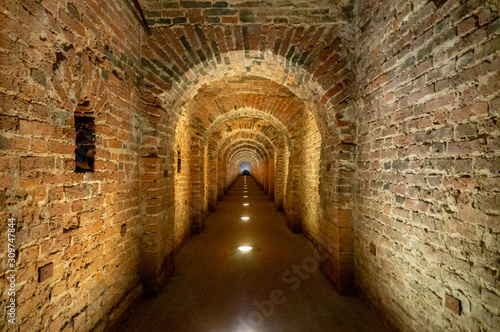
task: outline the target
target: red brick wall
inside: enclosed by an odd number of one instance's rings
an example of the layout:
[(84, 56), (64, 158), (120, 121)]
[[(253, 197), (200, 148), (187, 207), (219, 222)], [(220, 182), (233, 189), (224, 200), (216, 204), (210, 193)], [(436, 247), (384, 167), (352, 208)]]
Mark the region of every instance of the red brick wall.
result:
[[(125, 5), (118, 1), (3, 1), (0, 5), (0, 76), (0, 165), (0, 177), (1, 261), (6, 263), (6, 219), (11, 216), (17, 219), (17, 329), (21, 331), (54, 331), (65, 330), (86, 331), (95, 326), (109, 326), (142, 293), (139, 282), (140, 236), (139, 146), (141, 142), (140, 92), (138, 86), (140, 82), (139, 25)], [(84, 112), (95, 117), (96, 146), (95, 169), (93, 173), (75, 173), (75, 138), (74, 113)], [(53, 276), (39, 279), (39, 268), (53, 264)], [(6, 313), (6, 292), (2, 292), (0, 312)], [(6, 320), (0, 319), (0, 330), (8, 330)], [(5, 289), (5, 277), (0, 275), (0, 288)]]
[(350, 0), (336, 1), (335, 6), (328, 2), (316, 0), (280, 1), (262, 1), (258, 0), (250, 1), (231, 0), (227, 1), (187, 1), (165, 0), (146, 0), (145, 4), (148, 11), (148, 23), (152, 25), (165, 25), (189, 23), (194, 24), (230, 24), (239, 23), (278, 24), (282, 25), (293, 24), (314, 24), (321, 22), (326, 24), (352, 18), (355, 9)]
[[(500, 254), (498, 242), (500, 213), (499, 178), (499, 71), (500, 67), (498, 2), (489, 1), (450, 1), (360, 1), (357, 39), (358, 57), (358, 164), (359, 192), (355, 228), (355, 250), (357, 283), (360, 290), (396, 328), (405, 331), (422, 331), (430, 329), (443, 331), (474, 330), (497, 330), (500, 326), (498, 306), (500, 302), (498, 258)], [(462, 311), (460, 315), (445, 306), (445, 293), (461, 301)]]
[[(214, 177), (224, 178), (226, 188), (236, 179), (240, 161), (253, 159), (252, 172), (267, 193), (274, 189), (275, 205), (286, 213), (291, 228), (303, 230), (331, 256), (322, 267), (342, 293), (353, 289), (353, 222), (355, 218), (356, 281), (363, 294), (384, 310), (390, 322), (401, 329), (420, 330), (430, 325), (449, 330), (455, 314), (444, 307), (445, 292), (462, 302), (463, 310), (456, 323), (463, 329), (487, 328), (496, 325), (494, 304), (498, 299), (497, 283), (498, 185), (498, 10), (489, 1), (359, 1), (356, 19), (352, 1), (154, 1), (144, 1), (153, 34), (149, 37), (123, 3), (88, 0), (48, 1), (8, 1), (2, 5), (1, 72), (1, 150), (2, 219), (13, 216), (19, 219), (20, 323), (42, 329), (77, 326), (86, 329), (113, 321), (140, 291), (139, 276), (148, 292), (157, 292), (171, 275), (174, 252), (180, 248), (191, 227), (201, 231), (214, 189), (219, 199), (225, 186), (214, 186)], [(97, 154), (94, 174), (74, 173), (74, 112), (90, 111), (95, 117)], [(176, 145), (186, 152), (189, 173), (179, 176), (176, 172)], [(53, 262), (54, 277), (37, 284), (38, 268)], [(176, 133), (181, 115), (189, 117), (189, 125)], [(275, 159), (274, 178), (268, 177)]]

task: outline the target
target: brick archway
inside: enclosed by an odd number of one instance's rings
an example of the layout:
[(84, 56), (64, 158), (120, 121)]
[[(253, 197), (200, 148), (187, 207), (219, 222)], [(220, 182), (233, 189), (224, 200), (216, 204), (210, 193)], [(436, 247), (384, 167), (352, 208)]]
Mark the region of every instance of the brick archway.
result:
[[(314, 137), (322, 141), (320, 146), (308, 146), (319, 151), (310, 155), (319, 158), (314, 167), (317, 171), (308, 181), (317, 181), (317, 185), (308, 186), (317, 192), (317, 204), (308, 204), (317, 208), (317, 213), (306, 218), (319, 226), (306, 228), (306, 234), (330, 254), (330, 261), (325, 264), (325, 269), (339, 289), (351, 289), (353, 278), (339, 278), (352, 272), (352, 246), (340, 247), (340, 235), (351, 232), (340, 232), (341, 225), (334, 212), (339, 209), (350, 211), (353, 207), (351, 182), (342, 180), (342, 176), (350, 176), (354, 167), (353, 153), (354, 109), (349, 100), (351, 92), (346, 88), (353, 77), (344, 59), (349, 51), (342, 47), (343, 39), (335, 28), (311, 38), (325, 38), (318, 44), (316, 53), (312, 46), (310, 57), (303, 63), (292, 61), (294, 52), (301, 54), (300, 48), (308, 43), (291, 42), (296, 44), (291, 58), (269, 49), (265, 50), (236, 48), (219, 54), (206, 52), (204, 61), (193, 61), (193, 55), (186, 46), (194, 30), (200, 37), (203, 27), (185, 25), (176, 29), (175, 35), (161, 27), (154, 29), (153, 35), (146, 40), (143, 49), (143, 63), (146, 69), (144, 79), (152, 98), (165, 115), (175, 119), (188, 114), (193, 124), (192, 130), (196, 141), (190, 145), (201, 147), (191, 152), (196, 161), (192, 167), (197, 170), (190, 180), (200, 188), (192, 191), (198, 194), (194, 201), (196, 223), (201, 225), (206, 213), (208, 188), (204, 175), (208, 161), (202, 161), (209, 152), (203, 143), (210, 126), (221, 113), (235, 112), (239, 109), (250, 108), (273, 115), (284, 125), (286, 132), (293, 136), (298, 129), (304, 132), (316, 129), (319, 134)], [(293, 162), (286, 164), (289, 176), (284, 184), (283, 203), (278, 203), (290, 218), (290, 227), (296, 231), (302, 229), (302, 211), (308, 210), (301, 202), (300, 190), (302, 181), (299, 176), (301, 172), (311, 168), (301, 166), (300, 144), (296, 141), (288, 156), (276, 156)], [(176, 64), (180, 67), (181, 59), (192, 59), (183, 64), (184, 70), (173, 80), (166, 77), (170, 71), (166, 64)], [(332, 224), (339, 237), (333, 239), (335, 245), (331, 245), (332, 240), (320, 234), (328, 234)], [(302, 127), (291, 124), (306, 115), (308, 125)], [(266, 86), (267, 97), (263, 99), (258, 91), (260, 86)], [(205, 35), (208, 45), (222, 42)], [(172, 138), (166, 135), (162, 138), (167, 145), (171, 144)], [(171, 128), (178, 122), (170, 121), (164, 128)], [(204, 52), (203, 46), (197, 41), (192, 45), (198, 45), (200, 52)], [(276, 98), (269, 97), (269, 89), (276, 92)], [(343, 238), (341, 243), (349, 243), (350, 239)], [(249, 89), (249, 80), (256, 92)], [(285, 103), (278, 101), (285, 99), (291, 102)], [(167, 41), (172, 42), (171, 46), (166, 46)]]

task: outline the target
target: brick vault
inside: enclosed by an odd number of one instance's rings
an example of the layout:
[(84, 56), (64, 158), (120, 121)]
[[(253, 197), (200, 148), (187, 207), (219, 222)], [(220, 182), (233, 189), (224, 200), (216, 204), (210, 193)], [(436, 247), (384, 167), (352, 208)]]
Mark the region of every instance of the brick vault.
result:
[[(172, 273), (175, 256), (191, 233), (203, 232), (206, 215), (214, 211), (240, 173), (240, 165), (245, 162), (278, 211), (284, 212), (290, 231), (303, 233), (328, 257), (320, 266), (340, 294), (360, 293), (394, 331), (492, 331), (500, 328), (500, 242), (499, 9), (497, 1), (414, 0), (388, 1), (324, 0), (242, 1), (115, 0), (8, 0), (1, 2), (0, 151), (2, 289), (8, 289), (8, 219), (16, 220), (15, 245), (17, 305), (17, 325), (0, 320), (1, 330), (26, 331), (67, 331), (111, 330), (142, 295), (159, 293)], [(1, 315), (8, 310), (9, 294), (1, 293)]]

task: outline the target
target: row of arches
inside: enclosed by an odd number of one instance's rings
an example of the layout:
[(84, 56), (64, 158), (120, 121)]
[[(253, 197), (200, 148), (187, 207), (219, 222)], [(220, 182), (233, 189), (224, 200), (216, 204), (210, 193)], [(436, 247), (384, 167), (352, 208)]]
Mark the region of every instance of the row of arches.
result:
[[(288, 128), (277, 118), (262, 111), (245, 108), (220, 115), (205, 132), (205, 136), (198, 137), (199, 121), (192, 121), (198, 114), (185, 112), (182, 117), (185, 121), (179, 122), (176, 132), (176, 148), (187, 157), (183, 159), (186, 166), (181, 166), (188, 174), (178, 174), (175, 184), (176, 200), (180, 199), (187, 190), (198, 197), (193, 197), (193, 201), (199, 202), (201, 206), (181, 207), (181, 203), (175, 206), (180, 208), (176, 213), (176, 224), (186, 219), (186, 209), (191, 209), (192, 230), (196, 231), (203, 228), (203, 220), (208, 212), (214, 210), (218, 200), (223, 199), (224, 194), (240, 172), (240, 164), (244, 161), (248, 162), (257, 180), (272, 199), (276, 199), (276, 205), (279, 210), (284, 210), (291, 219), (297, 206), (291, 204), (293, 191), (287, 191), (287, 185), (296, 182), (293, 177), (299, 177), (302, 169), (307, 170), (312, 174), (306, 178), (312, 183), (304, 185), (318, 191), (318, 181), (321, 140), (317, 127), (299, 129), (299, 123), (293, 128), (294, 136), (290, 137)], [(316, 151), (307, 151), (307, 155), (314, 157), (302, 159), (298, 152), (302, 146)], [(308, 117), (304, 107), (300, 115), (301, 123)], [(301, 141), (314, 140), (313, 144)], [(316, 133), (312, 135), (307, 130), (312, 130)]]
[[(308, 66), (302, 66), (271, 50), (252, 50), (234, 49), (189, 66), (178, 82), (164, 80), (161, 71), (166, 69), (156, 63), (174, 63), (183, 57), (181, 45), (166, 47), (164, 34), (170, 34), (169, 29), (156, 28), (143, 45), (144, 81), (147, 88), (145, 100), (157, 113), (147, 113), (153, 133), (158, 132), (157, 136), (151, 135), (151, 145), (142, 148), (147, 151), (161, 144), (181, 155), (181, 163), (175, 162), (167, 152), (164, 165), (175, 174), (174, 182), (166, 184), (174, 195), (172, 207), (159, 218), (173, 220), (173, 224), (163, 231), (165, 237), (174, 239), (161, 247), (159, 257), (179, 247), (188, 233), (202, 231), (207, 213), (214, 209), (238, 174), (241, 162), (246, 161), (251, 164), (252, 174), (275, 202), (276, 208), (286, 213), (288, 225), (293, 232), (302, 231), (331, 257), (331, 266), (326, 268), (339, 289), (341, 264), (352, 265), (350, 244), (344, 252), (339, 246), (341, 234), (334, 210), (350, 210), (353, 204), (340, 180), (340, 173), (352, 173), (353, 108), (347, 100), (350, 94), (345, 81), (349, 76), (349, 71), (343, 62), (341, 70), (335, 64), (342, 62), (340, 54), (345, 52), (337, 35), (344, 32), (333, 27), (321, 33), (324, 37)], [(143, 238), (153, 241), (157, 234), (145, 233)], [(211, 44), (222, 42), (214, 39)], [(179, 36), (184, 32), (179, 28)]]

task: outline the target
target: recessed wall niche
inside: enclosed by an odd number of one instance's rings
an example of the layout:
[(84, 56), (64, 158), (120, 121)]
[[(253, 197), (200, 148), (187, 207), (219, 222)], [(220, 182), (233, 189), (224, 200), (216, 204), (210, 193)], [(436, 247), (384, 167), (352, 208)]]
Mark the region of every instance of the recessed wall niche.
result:
[(75, 115), (76, 144), (75, 152), (75, 156), (76, 164), (75, 172), (93, 172), (94, 168), (95, 144), (95, 132), (94, 117), (90, 116), (79, 116)]
[(181, 152), (182, 151), (178, 150), (177, 155), (177, 172), (180, 173), (181, 173)]

